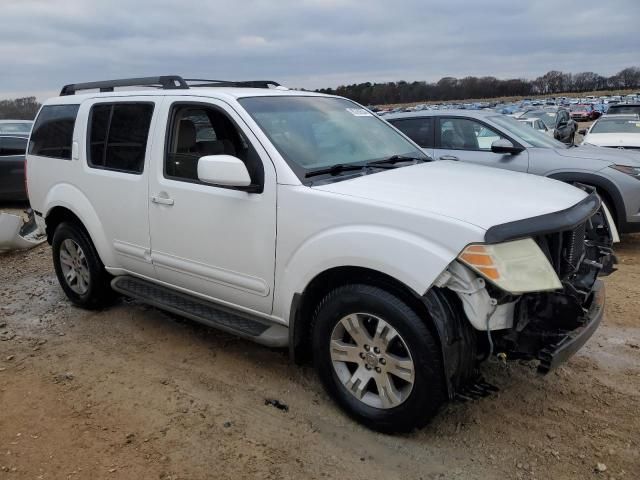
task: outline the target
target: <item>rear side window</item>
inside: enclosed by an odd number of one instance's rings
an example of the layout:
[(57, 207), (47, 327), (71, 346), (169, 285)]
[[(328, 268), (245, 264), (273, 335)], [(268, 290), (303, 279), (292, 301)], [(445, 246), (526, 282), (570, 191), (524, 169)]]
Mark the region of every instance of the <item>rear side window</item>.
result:
[(0, 156), (14, 156), (25, 155), (27, 146), (27, 141), (25, 138), (15, 137), (0, 137)]
[(424, 148), (433, 148), (434, 144), (433, 123), (433, 118), (429, 117), (425, 117), (423, 118), (405, 119), (393, 120), (391, 123), (421, 147)]
[(88, 163), (91, 167), (138, 174), (143, 172), (147, 141), (154, 107), (153, 103), (118, 103), (114, 104), (97, 104), (92, 107), (89, 120), (88, 151)]
[(71, 156), (73, 132), (79, 105), (49, 105), (43, 107), (34, 125), (29, 146), (29, 154), (47, 157), (70, 160)]

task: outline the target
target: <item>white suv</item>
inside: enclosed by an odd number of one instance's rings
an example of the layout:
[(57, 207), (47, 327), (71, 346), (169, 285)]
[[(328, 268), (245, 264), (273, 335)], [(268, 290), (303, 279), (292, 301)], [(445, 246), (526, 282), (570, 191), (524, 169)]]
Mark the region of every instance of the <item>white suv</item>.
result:
[[(117, 292), (272, 347), (288, 347), (295, 362), (313, 360), (326, 390), (349, 414), (370, 427), (384, 431), (404, 431), (424, 425), (444, 401), (459, 396), (485, 395), (491, 389), (478, 374), (478, 363), (492, 355), (540, 360), (540, 372), (545, 373), (579, 349), (597, 328), (603, 313), (604, 291), (598, 276), (613, 271), (612, 230), (597, 195), (547, 178), (447, 161), (433, 162), (410, 139), (363, 107), (344, 98), (284, 89), (273, 82), (188, 81), (176, 76), (69, 85), (41, 108), (31, 135), (26, 161), (30, 202), (48, 235), (59, 282), (72, 303), (89, 308), (104, 307)], [(116, 87), (157, 87), (125, 91)], [(77, 94), (81, 89), (100, 92)]]

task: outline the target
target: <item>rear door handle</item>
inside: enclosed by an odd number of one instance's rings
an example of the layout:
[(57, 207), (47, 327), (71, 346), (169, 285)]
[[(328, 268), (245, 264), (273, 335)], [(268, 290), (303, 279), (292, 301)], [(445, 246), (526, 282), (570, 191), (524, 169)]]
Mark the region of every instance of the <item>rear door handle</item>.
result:
[(170, 206), (174, 205), (174, 200), (170, 198), (160, 197), (156, 196), (152, 196), (151, 199), (152, 202), (158, 204)]
[(457, 161), (460, 159), (456, 156), (452, 155), (443, 155), (438, 158), (441, 160), (446, 160)]

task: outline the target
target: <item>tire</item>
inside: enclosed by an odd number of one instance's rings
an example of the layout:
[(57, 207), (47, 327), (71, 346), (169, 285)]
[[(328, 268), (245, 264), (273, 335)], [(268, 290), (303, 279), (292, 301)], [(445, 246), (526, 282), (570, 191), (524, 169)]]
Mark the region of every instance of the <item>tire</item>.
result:
[[(447, 399), (440, 346), (422, 319), (401, 299), (382, 288), (359, 284), (341, 286), (330, 292), (320, 303), (316, 310), (313, 321), (312, 340), (315, 366), (325, 390), (349, 415), (371, 429), (387, 433), (404, 432), (423, 427), (437, 413), (439, 408)], [(383, 336), (375, 334), (376, 328), (384, 330)], [(385, 348), (384, 337), (390, 340)]]
[(62, 222), (55, 230), (52, 241), (53, 262), (58, 281), (69, 300), (76, 305), (88, 309), (100, 309), (110, 304), (116, 296), (110, 285), (111, 277), (105, 269), (90, 238), (84, 228), (74, 223)]

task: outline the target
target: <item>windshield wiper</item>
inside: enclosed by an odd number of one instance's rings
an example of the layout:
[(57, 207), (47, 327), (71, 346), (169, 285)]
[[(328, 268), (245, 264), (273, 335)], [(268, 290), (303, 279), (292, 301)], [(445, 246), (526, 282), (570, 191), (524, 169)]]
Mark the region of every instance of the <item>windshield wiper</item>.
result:
[(358, 164), (337, 164), (329, 167), (316, 169), (317, 170), (311, 170), (305, 173), (305, 178), (321, 175), (325, 174), (336, 175), (343, 172), (350, 171), (360, 170), (365, 169), (368, 165)]
[(426, 162), (427, 159), (420, 157), (416, 157), (397, 155), (393, 155), (384, 159), (368, 162), (365, 166), (371, 166), (394, 165), (398, 163), (405, 162), (412, 162), (416, 163), (421, 162)]

